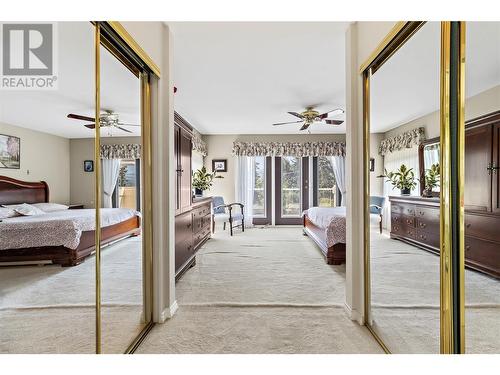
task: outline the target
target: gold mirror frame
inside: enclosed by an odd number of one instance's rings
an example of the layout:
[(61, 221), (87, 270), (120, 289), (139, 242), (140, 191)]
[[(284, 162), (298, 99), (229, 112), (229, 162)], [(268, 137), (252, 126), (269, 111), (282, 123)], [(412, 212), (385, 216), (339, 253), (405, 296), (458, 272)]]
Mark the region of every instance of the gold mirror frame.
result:
[[(152, 77), (160, 78), (160, 70), (150, 58), (119, 22), (93, 22), (95, 29), (94, 47), (95, 61), (95, 147), (94, 151), (95, 183), (95, 218), (96, 228), (100, 228), (101, 186), (100, 137), (100, 48), (104, 47), (133, 72), (139, 77), (141, 85), (141, 105), (142, 145), (141, 169), (143, 176), (142, 198), (143, 202), (142, 223), (142, 230), (144, 301), (144, 316), (146, 325), (125, 350), (125, 354), (133, 353), (144, 339), (154, 325), (152, 319), (153, 285), (152, 267), (153, 257), (152, 243), (153, 239), (152, 222), (152, 168), (151, 111), (151, 83)], [(95, 241), (96, 245), (95, 254), (96, 262), (95, 266), (96, 284), (96, 337), (96, 354), (100, 354), (102, 350), (101, 303), (101, 229), (95, 231)], [(134, 65), (134, 61), (126, 56), (126, 53), (117, 53), (120, 46), (125, 48), (133, 55), (133, 59), (141, 64), (143, 69), (131, 69)], [(102, 27), (114, 31), (106, 34), (105, 38), (102, 37)]]
[[(465, 352), (464, 291), (464, 205), (463, 201), (464, 179), (465, 125), (464, 119), (465, 97), (465, 22), (441, 22), (441, 67), (440, 118), (441, 135), (440, 140), (441, 184), (440, 225), (441, 245), (440, 268), (440, 353), (445, 354)], [(369, 209), (369, 202), (370, 108), (370, 76), (393, 55), (425, 23), (418, 21), (408, 22), (398, 22), (361, 66), (363, 105), (363, 125), (364, 171), (363, 175), (364, 207), (364, 315), (365, 325), (387, 354), (391, 351), (371, 326), (371, 311)], [(452, 165), (456, 165), (456, 171), (452, 170)], [(454, 126), (456, 131), (451, 131)]]

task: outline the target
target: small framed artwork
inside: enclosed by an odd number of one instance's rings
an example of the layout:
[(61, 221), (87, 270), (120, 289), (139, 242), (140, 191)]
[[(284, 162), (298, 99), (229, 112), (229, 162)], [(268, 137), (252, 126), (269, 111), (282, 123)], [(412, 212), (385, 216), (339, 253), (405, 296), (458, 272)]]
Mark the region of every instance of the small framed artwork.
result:
[(20, 169), (20, 138), (13, 136), (6, 135), (0, 134), (0, 168), (15, 169)]
[(375, 160), (374, 158), (370, 158), (369, 167), (370, 172), (374, 172), (375, 170)]
[(87, 172), (93, 172), (94, 170), (94, 165), (93, 160), (85, 160), (84, 163), (84, 171)]
[(212, 162), (212, 171), (217, 172), (227, 172), (227, 159), (213, 159)]

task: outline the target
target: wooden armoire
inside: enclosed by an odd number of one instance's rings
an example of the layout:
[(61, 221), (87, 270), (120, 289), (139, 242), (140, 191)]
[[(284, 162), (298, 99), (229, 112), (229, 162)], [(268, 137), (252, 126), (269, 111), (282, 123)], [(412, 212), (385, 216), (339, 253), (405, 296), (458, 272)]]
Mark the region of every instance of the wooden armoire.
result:
[[(464, 192), (465, 220), (465, 263), (468, 267), (490, 275), (496, 278), (500, 278), (500, 110), (466, 122), (465, 147), (465, 188)], [(439, 198), (434, 198), (391, 196), (391, 238), (400, 239), (436, 253), (440, 253), (439, 229)]]
[(176, 193), (175, 220), (175, 262), (176, 280), (187, 270), (195, 264), (196, 260), (196, 253), (205, 241), (209, 239), (211, 235), (211, 203), (212, 199), (210, 197), (198, 198), (192, 199), (192, 145), (193, 129), (191, 125), (177, 113), (175, 113), (174, 146), (176, 168), (175, 195)]

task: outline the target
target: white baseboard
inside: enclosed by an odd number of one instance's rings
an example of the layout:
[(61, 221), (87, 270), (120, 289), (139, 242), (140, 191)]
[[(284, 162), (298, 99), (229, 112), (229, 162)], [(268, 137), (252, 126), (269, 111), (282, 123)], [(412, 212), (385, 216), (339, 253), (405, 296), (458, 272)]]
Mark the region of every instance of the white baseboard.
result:
[(354, 321), (358, 322), (358, 324), (362, 325), (364, 324), (363, 317), (357, 310), (352, 310), (352, 308), (346, 303), (344, 303), (344, 309), (349, 318)]
[(178, 306), (177, 301), (174, 301), (170, 307), (165, 309), (161, 314), (159, 323), (163, 323), (174, 316), (178, 308)]

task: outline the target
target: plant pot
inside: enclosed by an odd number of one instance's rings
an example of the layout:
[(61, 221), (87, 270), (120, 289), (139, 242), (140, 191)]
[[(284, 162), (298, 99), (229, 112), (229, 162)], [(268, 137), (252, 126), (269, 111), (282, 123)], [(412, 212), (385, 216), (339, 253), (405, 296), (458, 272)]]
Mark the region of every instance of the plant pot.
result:
[(404, 196), (409, 196), (411, 193), (411, 189), (409, 188), (405, 188), (407, 189), (401, 189), (401, 195)]
[(195, 196), (200, 197), (203, 195), (203, 191), (201, 189), (195, 188)]

